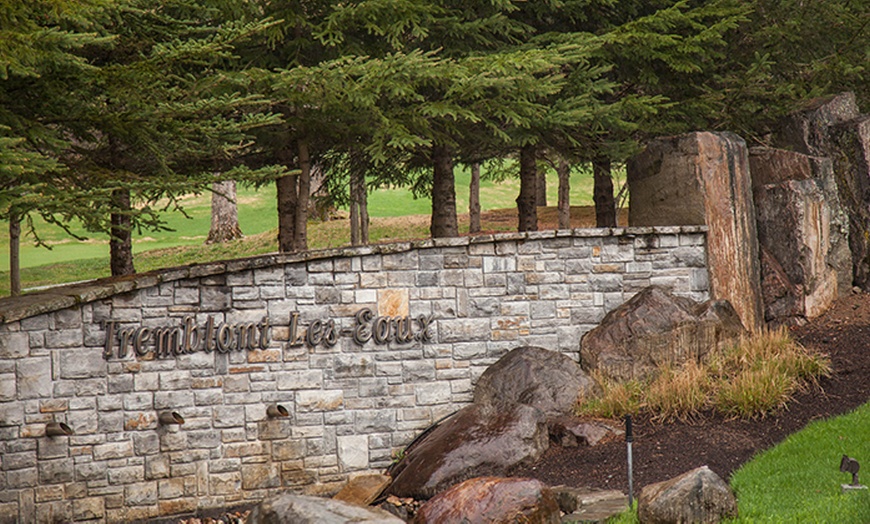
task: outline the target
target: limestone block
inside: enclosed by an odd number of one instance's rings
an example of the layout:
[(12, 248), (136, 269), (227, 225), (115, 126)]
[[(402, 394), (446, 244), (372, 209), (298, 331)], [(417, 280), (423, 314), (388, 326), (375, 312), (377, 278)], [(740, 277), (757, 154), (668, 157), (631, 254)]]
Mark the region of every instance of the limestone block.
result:
[(4, 330), (0, 333), (0, 359), (11, 358), (21, 358), (26, 356), (29, 352), (29, 338), (27, 333), (21, 332), (8, 332)]
[(343, 471), (347, 471), (358, 470), (367, 468), (369, 463), (368, 451), (368, 438), (364, 435), (348, 435), (337, 437), (337, 449), (339, 464)]
[(51, 397), (52, 391), (52, 364), (50, 358), (33, 358), (19, 361), (17, 365), (17, 377), (18, 393), (19, 399), (25, 399), (44, 398)]
[(17, 393), (16, 378), (14, 374), (10, 373), (0, 374), (0, 401), (10, 401), (15, 399)]
[(708, 227), (707, 261), (712, 298), (728, 300), (734, 307), (747, 329), (754, 331), (762, 326), (763, 318), (760, 283), (759, 251), (746, 143), (734, 134), (701, 132), (657, 139), (651, 142), (644, 151), (629, 160), (627, 167), (627, 178), (630, 189), (629, 225), (633, 227), (651, 226), (704, 225)]
[(95, 348), (84, 350), (78, 349), (60, 350), (60, 377), (70, 379), (100, 377), (107, 375), (107, 363), (100, 350)]

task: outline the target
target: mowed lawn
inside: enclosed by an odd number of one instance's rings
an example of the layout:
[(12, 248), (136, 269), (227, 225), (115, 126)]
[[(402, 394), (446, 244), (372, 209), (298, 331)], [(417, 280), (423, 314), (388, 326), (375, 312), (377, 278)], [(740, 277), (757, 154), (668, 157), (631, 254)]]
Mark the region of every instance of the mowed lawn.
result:
[[(232, 258), (276, 250), (274, 239), (277, 223), (275, 185), (271, 184), (259, 189), (239, 188), (238, 196), (240, 225), (249, 245), (229, 248), (203, 246), (210, 227), (210, 193), (188, 195), (181, 199), (186, 216), (178, 211), (164, 213), (165, 229), (157, 231), (134, 231), (133, 245), (138, 271), (195, 261), (198, 253), (204, 257)], [(26, 224), (22, 224), (21, 260), (23, 288), (108, 276), (108, 239), (106, 235), (87, 232), (74, 223), (70, 229), (87, 240), (76, 240), (59, 228), (37, 220), (36, 227), (39, 237), (51, 248), (35, 246)], [(417, 199), (406, 189), (381, 188), (370, 193), (368, 205), (371, 218), (384, 218), (431, 214), (430, 199)], [(511, 179), (497, 182), (483, 180), (481, 184), (481, 206), (483, 210), (514, 208), (520, 181)], [(348, 236), (346, 220), (328, 224), (311, 223), (309, 227), (309, 246), (313, 249), (340, 246)], [(592, 174), (585, 170), (575, 170), (571, 180), (571, 205), (588, 205), (592, 203)], [(8, 294), (9, 248), (8, 225), (4, 221), (0, 236), (0, 296)], [(456, 169), (457, 210), (460, 215), (468, 212), (468, 189), (470, 174), (466, 169)], [(373, 225), (371, 235), (373, 241), (403, 238), (402, 223), (384, 220), (385, 226)], [(557, 180), (554, 173), (548, 173), (548, 203), (554, 206), (557, 200)], [(171, 249), (179, 246), (190, 246), (193, 251), (185, 254)], [(412, 239), (426, 234), (425, 230), (407, 232)], [(618, 186), (624, 178), (620, 173), (614, 183)]]

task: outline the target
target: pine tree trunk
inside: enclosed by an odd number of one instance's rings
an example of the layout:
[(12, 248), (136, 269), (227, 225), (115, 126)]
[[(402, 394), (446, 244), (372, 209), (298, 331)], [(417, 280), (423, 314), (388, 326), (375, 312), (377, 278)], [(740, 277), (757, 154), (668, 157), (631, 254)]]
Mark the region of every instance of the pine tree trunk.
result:
[(300, 174), (298, 184), (298, 193), (295, 217), (294, 251), (299, 252), (307, 250), (307, 224), (308, 218), (311, 177), (311, 164), (308, 143), (305, 139), (298, 141), (298, 147)]
[(477, 233), (481, 231), (481, 216), (480, 193), (480, 164), (476, 162), (471, 165), (471, 178), (469, 190), (469, 233)]
[(443, 146), (433, 146), (432, 150), (433, 174), (432, 201), (432, 211), (430, 231), (433, 238), (454, 237), (458, 236), (458, 225), (456, 212), (455, 183), (453, 168), (453, 160), (448, 149)]
[(286, 175), (276, 179), (278, 218), (278, 241), (279, 251), (283, 253), (288, 253), (293, 252), (295, 233), (295, 220), (297, 201), (297, 175)]
[(9, 223), (10, 255), (10, 292), (11, 296), (18, 296), (21, 292), (20, 265), (20, 234), (21, 230), (20, 223), (21, 219), (16, 212), (10, 212)]
[(238, 216), (236, 182), (232, 180), (213, 182), (212, 187), (211, 210), (211, 225), (206, 244), (223, 243), (244, 237), (239, 225)]
[[(367, 217), (363, 217), (364, 213), (366, 194), (364, 182), (364, 173), (355, 169), (350, 175), (350, 198), (351, 196), (350, 210), (351, 244), (354, 246), (362, 245), (368, 241), (367, 234), (367, 224), (365, 224)], [(364, 228), (366, 234), (363, 235)]]
[(129, 190), (121, 189), (115, 189), (112, 194), (113, 207), (119, 211), (111, 214), (110, 243), (110, 266), (112, 276), (118, 276), (131, 275), (135, 273), (132, 250), (132, 220), (128, 213), (131, 209), (131, 199)]
[(592, 161), (594, 179), (593, 198), (595, 206), (596, 218), (596, 227), (616, 227), (616, 211), (611, 172), (611, 163), (610, 159), (603, 157), (598, 157)]
[(518, 212), (518, 232), (537, 231), (537, 208), (536, 204), (537, 190), (536, 191), (537, 179), (536, 152), (534, 146), (529, 145), (523, 147), (520, 151), (520, 192), (516, 200)]
[(536, 190), (536, 205), (540, 207), (545, 207), (548, 205), (547, 200), (547, 187), (546, 174), (545, 170), (539, 170), (537, 175)]
[(370, 219), (367, 206), (367, 192), (364, 179), (365, 175), (363, 173), (359, 189), (359, 197), (358, 201), (359, 209), (360, 231), (360, 239), (363, 244), (368, 244), (370, 240), (369, 237), (369, 231)]
[(571, 229), (570, 202), (570, 165), (564, 158), (559, 158), (556, 169), (559, 183), (558, 192), (558, 229)]

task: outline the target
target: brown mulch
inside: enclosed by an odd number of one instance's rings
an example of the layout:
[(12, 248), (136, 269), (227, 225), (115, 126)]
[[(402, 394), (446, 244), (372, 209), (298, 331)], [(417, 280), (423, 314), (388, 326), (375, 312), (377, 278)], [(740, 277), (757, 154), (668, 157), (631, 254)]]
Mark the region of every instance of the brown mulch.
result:
[[(801, 327), (792, 328), (792, 335), (804, 345), (828, 354), (832, 360), (833, 376), (821, 380), (821, 389), (799, 393), (787, 408), (762, 419), (748, 420), (733, 420), (709, 413), (690, 423), (677, 422), (669, 423), (652, 422), (648, 416), (635, 417), (633, 450), (635, 495), (646, 485), (671, 478), (694, 468), (705, 465), (727, 480), (733, 471), (758, 453), (773, 446), (812, 421), (846, 413), (870, 400), (870, 294), (855, 293), (838, 300), (826, 314)], [(621, 439), (592, 447), (564, 448), (554, 444), (535, 464), (517, 469), (512, 475), (536, 478), (550, 485), (564, 485), (627, 491), (627, 453), (625, 441)]]

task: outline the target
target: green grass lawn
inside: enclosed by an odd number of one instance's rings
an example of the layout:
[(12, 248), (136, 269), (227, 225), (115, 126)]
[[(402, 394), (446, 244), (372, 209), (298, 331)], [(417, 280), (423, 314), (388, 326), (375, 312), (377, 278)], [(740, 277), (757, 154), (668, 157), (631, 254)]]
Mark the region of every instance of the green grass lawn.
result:
[[(851, 476), (838, 470), (841, 458), (845, 454), (855, 459), (862, 465), (870, 464), (870, 402), (850, 413), (827, 420), (814, 422), (773, 448), (763, 452), (735, 472), (730, 482), (737, 496), (739, 517), (729, 522), (736, 524), (763, 523), (791, 524), (796, 523), (825, 524), (829, 523), (856, 524), (870, 523), (870, 491), (842, 493), (840, 485), (851, 481)], [(636, 509), (609, 520), (609, 524), (633, 524), (638, 523)], [(867, 486), (870, 475), (865, 471), (861, 482)]]
[[(36, 247), (29, 235), (21, 239), (21, 268), (28, 268), (50, 264), (95, 258), (108, 258), (108, 238), (104, 235), (89, 233), (73, 225), (73, 231), (89, 239), (79, 242), (56, 227), (37, 222), (37, 232), (52, 248)], [(134, 253), (182, 245), (201, 245), (207, 236), (210, 225), (210, 193), (199, 195), (189, 195), (182, 200), (184, 209), (190, 219), (177, 212), (168, 212), (163, 215), (168, 230), (134, 232)], [(246, 235), (255, 235), (278, 228), (275, 188), (273, 184), (259, 190), (240, 188), (238, 197), (240, 226)], [(427, 215), (432, 211), (429, 199), (415, 199), (407, 189), (377, 189), (369, 195), (369, 212), (372, 217), (387, 217), (413, 215)], [(519, 190), (519, 180), (509, 180), (501, 182), (483, 181), (481, 185), (481, 206), (484, 210), (513, 207)], [(592, 178), (590, 172), (576, 171), (572, 178), (571, 205), (586, 205), (592, 202)], [(456, 169), (457, 211), (466, 214), (468, 207), (468, 187), (470, 175), (466, 169)], [(554, 173), (548, 177), (549, 202), (556, 203), (557, 182)], [(4, 222), (0, 235), (0, 249), (7, 254), (9, 249), (8, 226)], [(9, 271), (9, 256), (0, 256), (0, 271)]]

